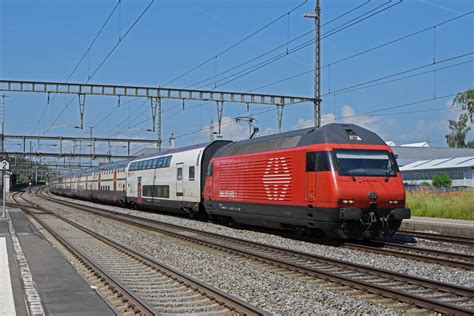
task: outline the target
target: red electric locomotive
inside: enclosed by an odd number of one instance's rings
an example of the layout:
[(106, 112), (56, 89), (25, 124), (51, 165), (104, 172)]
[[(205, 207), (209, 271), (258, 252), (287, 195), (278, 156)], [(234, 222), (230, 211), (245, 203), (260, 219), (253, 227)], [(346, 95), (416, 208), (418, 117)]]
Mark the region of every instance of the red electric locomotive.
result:
[(317, 233), (323, 233), (330, 237), (347, 238), (386, 239), (393, 235), (400, 226), (402, 219), (410, 218), (410, 210), (405, 207), (405, 193), (402, 181), (393, 152), (378, 135), (368, 130), (353, 124), (330, 124), (317, 129), (309, 128), (232, 143), (219, 149), (209, 165), (206, 181), (204, 202), (206, 211), (212, 217), (250, 225)]

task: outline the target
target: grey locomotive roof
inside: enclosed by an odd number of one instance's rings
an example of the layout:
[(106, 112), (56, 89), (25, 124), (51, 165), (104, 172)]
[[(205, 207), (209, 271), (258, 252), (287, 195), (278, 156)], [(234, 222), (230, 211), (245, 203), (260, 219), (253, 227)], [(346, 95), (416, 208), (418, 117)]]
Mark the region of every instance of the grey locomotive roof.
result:
[(384, 141), (377, 135), (374, 132), (353, 124), (348, 124), (333, 123), (324, 126), (318, 129), (312, 127), (266, 136), (235, 142), (223, 147), (217, 152), (216, 157), (229, 156), (275, 150), (315, 144), (331, 143), (334, 144), (369, 144), (386, 145)]

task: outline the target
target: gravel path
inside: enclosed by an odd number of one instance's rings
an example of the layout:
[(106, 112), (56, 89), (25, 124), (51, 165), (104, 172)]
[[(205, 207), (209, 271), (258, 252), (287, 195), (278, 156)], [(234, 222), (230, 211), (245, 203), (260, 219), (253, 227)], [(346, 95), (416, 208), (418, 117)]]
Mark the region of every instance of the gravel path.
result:
[(169, 238), (158, 233), (144, 232), (124, 224), (103, 220), (98, 221), (96, 217), (80, 212), (74, 212), (65, 208), (54, 206), (54, 211), (62, 208), (61, 213), (93, 230), (126, 244), (133, 248), (150, 255), (163, 262), (225, 291), (241, 298), (257, 306), (273, 313), (284, 314), (319, 313), (329, 314), (352, 313), (394, 314), (394, 312), (383, 307), (350, 297), (343, 294), (328, 290), (314, 282), (306, 280), (301, 276), (288, 275), (271, 270), (253, 261), (213, 251), (206, 247), (192, 246), (184, 242), (178, 241), (169, 242)]

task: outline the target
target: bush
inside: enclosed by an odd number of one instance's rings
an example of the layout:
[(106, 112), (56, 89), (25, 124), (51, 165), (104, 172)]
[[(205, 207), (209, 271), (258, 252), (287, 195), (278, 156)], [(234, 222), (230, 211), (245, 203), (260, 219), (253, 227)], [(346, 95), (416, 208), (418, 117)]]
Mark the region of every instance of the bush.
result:
[(425, 186), (431, 186), (431, 183), (426, 181), (424, 181), (420, 183), (420, 185)]
[(451, 186), (452, 182), (451, 178), (445, 173), (440, 173), (434, 176), (433, 175), (432, 182), (433, 186), (443, 186), (447, 187)]

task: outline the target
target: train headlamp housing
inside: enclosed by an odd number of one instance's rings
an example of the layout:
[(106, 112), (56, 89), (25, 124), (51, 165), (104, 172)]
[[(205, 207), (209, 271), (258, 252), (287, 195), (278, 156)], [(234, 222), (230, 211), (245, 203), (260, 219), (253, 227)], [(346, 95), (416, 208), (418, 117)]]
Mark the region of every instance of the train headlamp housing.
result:
[(339, 204), (346, 205), (352, 205), (356, 202), (352, 199), (342, 199), (338, 201)]
[(391, 200), (390, 199), (389, 204), (393, 205), (397, 205), (402, 203), (402, 201), (398, 200)]

